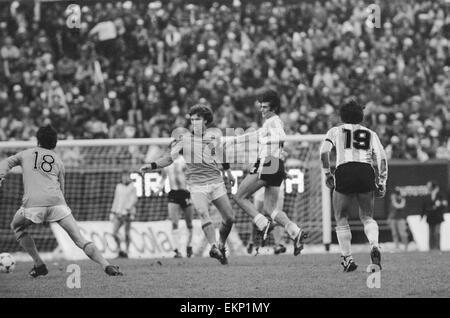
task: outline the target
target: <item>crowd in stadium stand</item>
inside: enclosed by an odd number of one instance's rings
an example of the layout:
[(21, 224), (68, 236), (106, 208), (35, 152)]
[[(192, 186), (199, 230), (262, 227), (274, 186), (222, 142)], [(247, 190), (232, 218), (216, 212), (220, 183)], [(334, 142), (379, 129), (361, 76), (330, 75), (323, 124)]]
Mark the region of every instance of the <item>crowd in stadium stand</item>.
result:
[(423, 160), (450, 155), (450, 1), (381, 1), (381, 24), (379, 28), (370, 28), (365, 23), (367, 2), (357, 0), (248, 2), (228, 1), (224, 4), (189, 4), (185, 1), (178, 0), (166, 3), (142, 1), (111, 2), (97, 1), (81, 7), (81, 22), (66, 10), (68, 2), (43, 3), (36, 9), (32, 3), (0, 3), (0, 140), (27, 140), (33, 136), (38, 125), (50, 123), (56, 127), (63, 138), (101, 138), (168, 137), (174, 127), (187, 126), (187, 108), (199, 102), (211, 106), (215, 113), (217, 127), (254, 127), (258, 125), (259, 115), (254, 103), (255, 97), (263, 87), (273, 87), (281, 94), (282, 116), (288, 134), (324, 133), (338, 121), (338, 108), (347, 97), (354, 96), (365, 106), (368, 126), (380, 135), (390, 157)]

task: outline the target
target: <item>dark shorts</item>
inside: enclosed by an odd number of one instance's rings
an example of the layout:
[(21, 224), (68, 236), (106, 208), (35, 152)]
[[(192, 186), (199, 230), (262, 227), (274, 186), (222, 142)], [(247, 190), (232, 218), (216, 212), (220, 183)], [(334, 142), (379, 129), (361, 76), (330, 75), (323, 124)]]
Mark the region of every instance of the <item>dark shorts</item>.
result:
[(249, 174), (258, 174), (260, 179), (266, 181), (268, 186), (275, 186), (279, 187), (285, 178), (285, 170), (284, 163), (281, 159), (273, 157), (268, 157), (264, 159), (264, 163), (261, 167), (261, 162), (259, 159), (252, 167)]
[(336, 170), (335, 175), (335, 190), (340, 193), (344, 194), (365, 193), (373, 191), (376, 189), (375, 178), (375, 174), (373, 169), (371, 165), (366, 163), (353, 162), (349, 162), (339, 166)]
[(168, 194), (168, 202), (180, 205), (183, 208), (187, 207), (191, 205), (190, 196), (190, 192), (186, 190), (171, 190)]

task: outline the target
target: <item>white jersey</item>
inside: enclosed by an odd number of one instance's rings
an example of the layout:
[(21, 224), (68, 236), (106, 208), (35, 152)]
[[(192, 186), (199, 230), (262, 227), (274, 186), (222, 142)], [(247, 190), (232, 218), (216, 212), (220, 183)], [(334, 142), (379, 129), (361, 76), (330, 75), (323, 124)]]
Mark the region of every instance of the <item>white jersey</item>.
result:
[[(344, 124), (332, 128), (326, 133), (325, 142), (330, 142), (336, 150), (336, 168), (341, 165), (350, 162), (357, 162), (370, 164), (378, 170), (380, 179), (386, 180), (387, 176), (386, 154), (377, 134), (373, 131), (359, 124)], [(381, 163), (384, 159), (385, 164)]]
[(275, 115), (265, 120), (262, 127), (258, 130), (259, 144), (258, 158), (265, 158), (270, 156), (278, 158), (281, 158), (282, 148), (283, 142), (286, 136), (283, 126), (283, 123), (278, 115)]
[(111, 210), (111, 212), (123, 215), (129, 214), (136, 214), (136, 204), (138, 199), (137, 197), (136, 188), (133, 181), (128, 184), (120, 183), (116, 186), (114, 198)]
[(186, 169), (186, 163), (183, 157), (183, 156), (180, 155), (174, 159), (172, 164), (165, 168), (164, 169), (164, 170), (167, 175), (169, 181), (170, 189), (173, 190), (184, 190), (187, 188), (186, 183), (185, 171)]

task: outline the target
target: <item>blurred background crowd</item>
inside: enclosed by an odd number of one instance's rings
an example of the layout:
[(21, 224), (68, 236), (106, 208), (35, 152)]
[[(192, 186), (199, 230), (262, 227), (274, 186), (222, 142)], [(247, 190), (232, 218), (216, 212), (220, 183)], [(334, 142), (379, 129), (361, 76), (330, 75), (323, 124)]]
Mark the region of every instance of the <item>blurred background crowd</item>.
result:
[[(154, 2), (136, 0), (132, 2), (80, 1), (80, 22), (67, 7), (69, 2), (0, 2), (0, 140), (27, 140), (33, 137), (38, 126), (47, 123), (54, 125), (65, 139), (96, 138), (169, 137), (174, 128), (188, 125), (187, 114), (189, 107), (199, 102), (209, 105), (215, 112), (215, 124), (221, 128), (254, 127), (258, 125), (259, 113), (253, 102), (263, 87), (273, 87), (280, 93), (282, 102), (282, 117), (288, 134), (322, 134), (338, 122), (337, 110), (344, 99), (354, 96), (364, 105), (367, 113), (366, 124), (379, 134), (390, 158), (415, 159), (450, 158), (450, 1), (364, 1), (356, 0), (254, 1), (190, 2), (178, 0)], [(381, 21), (379, 29), (366, 26), (367, 5), (374, 2), (381, 6)]]

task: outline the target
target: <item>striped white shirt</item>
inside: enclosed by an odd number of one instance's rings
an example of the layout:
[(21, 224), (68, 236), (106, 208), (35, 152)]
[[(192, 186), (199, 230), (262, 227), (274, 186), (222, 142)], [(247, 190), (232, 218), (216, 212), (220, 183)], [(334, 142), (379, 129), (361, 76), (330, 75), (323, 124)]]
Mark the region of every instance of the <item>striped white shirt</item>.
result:
[(359, 124), (344, 124), (331, 128), (326, 135), (325, 142), (329, 142), (336, 150), (336, 167), (349, 162), (357, 162), (369, 164), (376, 168), (381, 182), (385, 182), (387, 178), (387, 158), (383, 147), (377, 134), (373, 131)]
[(262, 127), (258, 131), (259, 145), (258, 158), (263, 158), (271, 156), (273, 157), (280, 158), (282, 151), (282, 145), (284, 140), (286, 136), (283, 126), (283, 122), (278, 115), (275, 115), (265, 120)]

